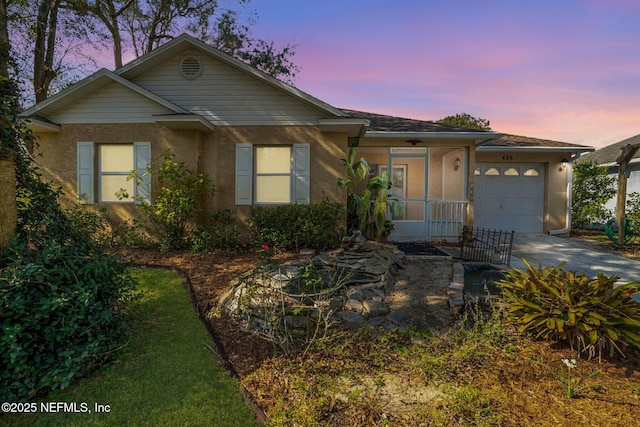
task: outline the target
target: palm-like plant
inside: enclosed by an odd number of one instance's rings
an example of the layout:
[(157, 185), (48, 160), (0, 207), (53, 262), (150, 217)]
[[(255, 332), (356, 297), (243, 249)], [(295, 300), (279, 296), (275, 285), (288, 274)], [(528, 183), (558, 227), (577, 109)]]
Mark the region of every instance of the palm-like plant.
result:
[[(370, 179), (360, 195), (357, 190), (370, 174), (371, 168), (368, 162), (363, 158), (356, 160), (357, 154), (357, 147), (352, 147), (349, 151), (346, 159), (342, 159), (347, 168), (347, 179), (339, 179), (339, 185), (347, 190), (348, 230), (360, 230), (365, 237), (378, 239), (387, 234), (393, 229), (393, 224), (386, 218), (390, 202), (394, 200), (395, 196), (390, 196), (389, 192), (392, 186), (392, 181), (387, 171), (383, 171), (379, 176), (375, 176)], [(401, 214), (402, 207), (401, 203), (392, 203), (397, 215)]]

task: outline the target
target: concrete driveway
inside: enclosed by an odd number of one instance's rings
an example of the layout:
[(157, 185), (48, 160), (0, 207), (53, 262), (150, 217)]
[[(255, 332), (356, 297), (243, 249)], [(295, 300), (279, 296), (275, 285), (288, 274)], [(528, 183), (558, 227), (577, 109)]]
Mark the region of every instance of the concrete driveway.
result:
[(563, 261), (567, 262), (565, 269), (582, 272), (589, 277), (594, 277), (598, 272), (609, 276), (615, 275), (621, 278), (620, 282), (640, 281), (640, 262), (631, 259), (600, 251), (592, 247), (583, 244), (572, 238), (563, 238), (541, 234), (515, 234), (511, 262), (511, 267), (526, 268), (520, 259), (525, 258), (530, 265), (546, 267), (557, 265)]

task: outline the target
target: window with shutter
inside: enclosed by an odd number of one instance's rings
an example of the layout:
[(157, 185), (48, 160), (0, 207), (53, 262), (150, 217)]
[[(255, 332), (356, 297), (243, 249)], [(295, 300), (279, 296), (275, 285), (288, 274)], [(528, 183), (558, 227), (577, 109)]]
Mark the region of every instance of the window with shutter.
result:
[(254, 146), (250, 144), (236, 144), (236, 205), (267, 204), (282, 204), (293, 203), (308, 204), (310, 200), (309, 182), (310, 172), (309, 144), (295, 144), (291, 146)]
[[(106, 202), (137, 203), (150, 201), (150, 177), (144, 175), (151, 160), (150, 142), (137, 142), (129, 144), (95, 144), (91, 142), (77, 142), (77, 156), (78, 194), (81, 201), (92, 204), (96, 202), (95, 192), (97, 188), (97, 202)], [(129, 196), (124, 199), (120, 199), (117, 193), (125, 192)], [(135, 169), (139, 179), (128, 179)]]

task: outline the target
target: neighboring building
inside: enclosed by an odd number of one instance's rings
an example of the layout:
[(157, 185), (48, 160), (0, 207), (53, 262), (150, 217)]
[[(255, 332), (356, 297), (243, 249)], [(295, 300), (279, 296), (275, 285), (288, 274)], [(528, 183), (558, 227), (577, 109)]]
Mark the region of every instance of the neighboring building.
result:
[[(587, 161), (591, 160), (600, 165), (608, 167), (609, 174), (617, 179), (619, 170), (616, 160), (622, 149), (627, 145), (640, 144), (640, 134), (632, 137), (610, 145), (596, 150), (592, 153), (584, 155), (581, 160)], [(627, 196), (634, 192), (640, 193), (640, 149), (628, 164), (626, 169), (628, 174), (627, 185)], [(605, 204), (606, 208), (612, 211), (614, 217), (618, 198), (614, 197)]]
[(350, 146), (359, 144), (359, 153), (374, 166), (374, 172), (391, 169), (394, 181), (393, 192), (405, 206), (401, 215), (392, 218), (395, 225), (391, 240), (424, 240), (456, 237), (464, 224), (529, 233), (548, 232), (567, 228), (571, 157), (593, 148), (552, 141), (448, 126), (436, 123), (335, 108), (293, 87), (275, 79), (185, 34), (113, 72), (103, 69), (24, 112), (40, 141), (38, 164), (46, 176), (61, 184), (71, 200), (84, 199), (85, 203), (107, 208), (113, 219), (125, 220), (136, 214), (133, 200), (118, 201), (114, 193), (124, 187), (131, 193), (148, 199), (147, 181), (138, 186), (125, 178), (132, 169), (144, 169), (151, 159), (170, 149), (198, 173), (208, 174), (219, 190), (206, 206), (207, 210), (232, 209), (241, 222), (246, 221), (250, 206), (329, 201), (346, 202), (346, 192), (336, 184), (345, 174), (343, 160)]

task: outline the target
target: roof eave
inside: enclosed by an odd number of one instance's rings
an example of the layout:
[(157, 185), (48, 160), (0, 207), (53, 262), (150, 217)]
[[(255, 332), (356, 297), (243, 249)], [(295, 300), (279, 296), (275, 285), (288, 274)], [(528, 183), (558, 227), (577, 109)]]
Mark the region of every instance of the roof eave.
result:
[(413, 138), (417, 139), (421, 138), (426, 139), (471, 139), (476, 141), (481, 140), (490, 140), (499, 138), (502, 134), (489, 132), (418, 132), (388, 131), (367, 131), (364, 137), (373, 138)]
[(322, 132), (340, 132), (347, 133), (348, 137), (362, 137), (365, 135), (370, 123), (369, 119), (351, 118), (333, 118), (329, 119), (320, 119), (317, 121)]
[[(178, 114), (186, 114), (190, 112), (157, 95), (121, 77), (106, 69), (100, 69), (95, 73), (79, 82), (24, 111), (22, 115), (26, 117), (36, 115), (40, 115), (45, 117), (89, 95), (95, 91), (113, 82), (119, 83), (130, 90), (153, 101)], [(61, 104), (59, 108), (55, 108), (51, 111), (46, 110), (49, 106), (54, 108), (55, 104)]]
[(215, 131), (215, 126), (199, 115), (195, 114), (176, 114), (174, 115), (163, 115), (155, 116), (155, 122), (171, 129), (180, 130), (193, 130), (207, 133)]
[[(611, 167), (616, 167), (620, 165), (616, 162), (608, 162), (610, 163), (600, 164), (600, 166)], [(632, 158), (628, 163), (628, 165), (640, 163), (640, 158)]]
[(475, 149), (478, 151), (510, 151), (533, 152), (571, 152), (578, 153), (591, 152), (595, 151), (595, 147), (563, 147), (541, 146), (536, 147), (528, 146), (510, 146), (507, 145), (503, 146), (480, 146)]
[(61, 126), (57, 124), (35, 117), (24, 117), (23, 119), (26, 123), (27, 127), (32, 131), (36, 133), (55, 133), (60, 132)]

